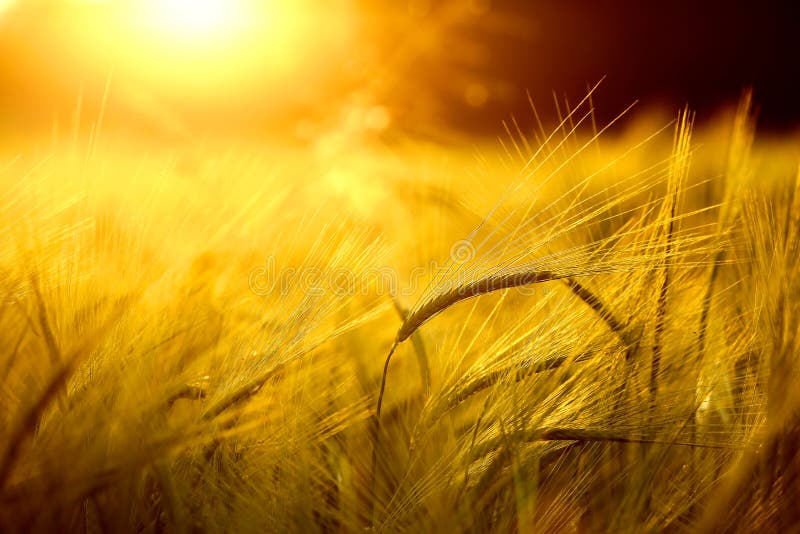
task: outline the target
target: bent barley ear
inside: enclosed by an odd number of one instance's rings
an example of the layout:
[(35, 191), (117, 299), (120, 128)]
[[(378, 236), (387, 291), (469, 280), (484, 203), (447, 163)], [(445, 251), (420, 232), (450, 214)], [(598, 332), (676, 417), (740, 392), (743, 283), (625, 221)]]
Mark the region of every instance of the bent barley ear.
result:
[(568, 275), (560, 275), (549, 272), (544, 272), (519, 270), (514, 272), (500, 272), (485, 278), (466, 283), (416, 306), (403, 323), (397, 334), (397, 341), (402, 342), (409, 338), (415, 331), (432, 318), (460, 301), (501, 290), (566, 278)]
[[(655, 399), (655, 383), (661, 372), (663, 325), (670, 264), (690, 264), (689, 258), (703, 255), (716, 244), (709, 245), (710, 235), (702, 228), (696, 231), (679, 229), (678, 222), (691, 215), (678, 212), (678, 198), (685, 188), (690, 154), (691, 117), (687, 110), (677, 122), (673, 155), (662, 163), (621, 182), (598, 208), (599, 194), (586, 194), (592, 178), (614, 166), (616, 160), (581, 180), (564, 194), (538, 212), (533, 208), (535, 201), (520, 202), (493, 227), (491, 219), (502, 203), (509, 203), (509, 197), (503, 196), (489, 214), (462, 243), (468, 243), (470, 253), (454, 255), (449, 264), (434, 276), (431, 285), (404, 318), (384, 362), (373, 425), (372, 483), (375, 488), (381, 433), (380, 421), (390, 361), (399, 345), (413, 335), (426, 323), (460, 302), (499, 291), (558, 280), (564, 281), (574, 297), (593, 310), (619, 340), (628, 353), (627, 362), (640, 341), (601, 299), (579, 281), (585, 277), (616, 273), (649, 272), (661, 267), (667, 274), (662, 284), (656, 316), (656, 330), (651, 369), (651, 399)], [(598, 132), (585, 145), (577, 144), (576, 153), (565, 153), (566, 141), (573, 138), (577, 127), (573, 121), (580, 106), (570, 110), (555, 132), (563, 132), (563, 138), (556, 141), (550, 135), (524, 165), (519, 181), (509, 191), (519, 194), (525, 182), (543, 172), (543, 182), (537, 185), (535, 196), (544, 184), (558, 175), (598, 137)], [(572, 246), (562, 245), (581, 231), (612, 220), (618, 220), (619, 231)], [(666, 195), (653, 197), (632, 209), (624, 206), (662, 183), (667, 183)], [(454, 403), (494, 383), (491, 374), (480, 381), (455, 394)], [(521, 218), (513, 218), (520, 205), (526, 206)], [(626, 217), (640, 209), (644, 217)], [(510, 230), (500, 232), (503, 224), (512, 224)], [(666, 246), (659, 241), (659, 235), (666, 235)], [(611, 441), (626, 442), (626, 437), (612, 438)]]

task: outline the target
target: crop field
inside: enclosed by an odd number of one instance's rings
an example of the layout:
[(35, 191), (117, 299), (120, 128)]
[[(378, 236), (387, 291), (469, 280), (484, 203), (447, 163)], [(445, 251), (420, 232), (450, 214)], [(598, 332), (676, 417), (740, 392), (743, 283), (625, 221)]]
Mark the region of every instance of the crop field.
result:
[[(689, 106), (666, 116), (635, 106), (605, 120), (598, 116), (605, 81), (568, 100), (530, 104), (524, 127), (515, 118), (496, 125), (495, 139), (438, 139), (394, 131), (384, 107), (371, 107), (300, 143), (275, 135), (247, 142), (204, 138), (178, 143), (104, 127), (103, 112), (77, 111), (48, 132), (3, 133), (0, 156), (0, 532), (791, 532), (800, 525), (800, 184), (800, 136), (757, 134), (758, 97), (744, 89), (738, 104), (701, 122)], [(553, 120), (539, 118), (539, 108), (556, 107)]]

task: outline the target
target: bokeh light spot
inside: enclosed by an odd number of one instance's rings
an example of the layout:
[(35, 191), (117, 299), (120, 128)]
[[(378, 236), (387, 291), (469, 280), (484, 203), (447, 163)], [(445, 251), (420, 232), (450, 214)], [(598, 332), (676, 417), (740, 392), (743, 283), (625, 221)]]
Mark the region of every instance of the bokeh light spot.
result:
[(489, 91), (485, 85), (475, 82), (477, 83), (470, 83), (466, 88), (464, 94), (465, 103), (472, 107), (481, 107), (486, 104), (489, 98)]

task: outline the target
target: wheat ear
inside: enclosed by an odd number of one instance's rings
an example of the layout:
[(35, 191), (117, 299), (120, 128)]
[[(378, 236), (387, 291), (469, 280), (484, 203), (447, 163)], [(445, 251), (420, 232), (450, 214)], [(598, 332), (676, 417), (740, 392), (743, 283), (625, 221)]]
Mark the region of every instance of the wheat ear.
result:
[(397, 343), (402, 342), (412, 335), (416, 330), (433, 317), (451, 306), (463, 300), (500, 290), (560, 279), (569, 277), (564, 274), (558, 274), (548, 271), (517, 271), (496, 273), (474, 281), (463, 284), (440, 294), (411, 312), (397, 333)]
[(570, 277), (564, 274), (558, 274), (548, 271), (518, 271), (492, 274), (485, 277), (456, 287), (429, 300), (421, 306), (409, 313), (399, 330), (395, 339), (385, 360), (376, 410), (376, 417), (379, 421), (390, 360), (399, 344), (406, 340), (419, 328), (430, 319), (456, 303), (471, 298), (505, 289), (560, 279)]
[(380, 442), (380, 420), (389, 366), (392, 357), (399, 345), (417, 331), (424, 323), (451, 306), (461, 301), (500, 290), (565, 278), (570, 275), (558, 274), (550, 271), (522, 270), (518, 271), (495, 273), (487, 276), (455, 287), (436, 296), (426, 302), (409, 313), (399, 330), (386, 358), (384, 364), (373, 424), (372, 488), (373, 492), (371, 520), (374, 527), (374, 509), (376, 482), (376, 473)]

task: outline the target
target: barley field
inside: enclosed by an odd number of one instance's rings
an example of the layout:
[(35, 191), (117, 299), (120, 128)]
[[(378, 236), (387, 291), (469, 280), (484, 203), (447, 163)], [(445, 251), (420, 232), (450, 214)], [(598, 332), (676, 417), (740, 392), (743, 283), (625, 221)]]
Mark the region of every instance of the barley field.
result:
[(800, 136), (757, 135), (757, 103), (746, 89), (736, 107), (703, 122), (687, 107), (666, 118), (634, 107), (605, 122), (595, 116), (600, 83), (571, 101), (556, 101), (557, 117), (523, 128), (514, 120), (497, 126), (498, 140), (440, 142), (409, 134), (378, 140), (387, 118), (377, 108), (358, 116), (358, 127), (340, 127), (305, 143), (196, 141), (172, 144), (102, 132), (102, 117), (76, 115), (72, 126), (55, 125), (51, 134), (6, 136), (0, 151), (0, 532), (796, 532), (800, 524), (800, 265)]

